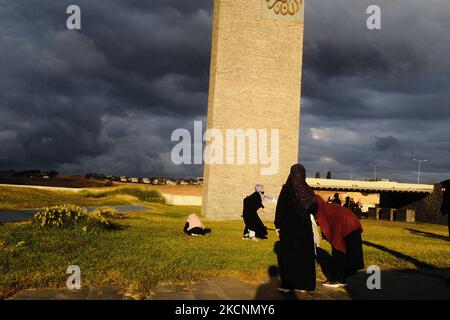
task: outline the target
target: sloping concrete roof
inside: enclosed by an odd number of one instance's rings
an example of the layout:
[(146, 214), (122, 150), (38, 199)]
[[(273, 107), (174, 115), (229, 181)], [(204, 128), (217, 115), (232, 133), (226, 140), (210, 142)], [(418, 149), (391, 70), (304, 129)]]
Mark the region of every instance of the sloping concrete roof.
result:
[(384, 191), (393, 192), (402, 192), (425, 193), (432, 193), (434, 189), (434, 185), (428, 184), (413, 184), (393, 182), (383, 181), (359, 181), (347, 180), (325, 179), (307, 178), (306, 181), (313, 189), (330, 190), (362, 191), (373, 192), (380, 192)]

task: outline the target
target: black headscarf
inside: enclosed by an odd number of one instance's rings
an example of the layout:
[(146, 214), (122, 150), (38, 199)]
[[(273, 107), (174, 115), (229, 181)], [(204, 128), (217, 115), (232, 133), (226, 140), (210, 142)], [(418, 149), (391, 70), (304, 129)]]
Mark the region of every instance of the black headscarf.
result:
[(301, 164), (297, 164), (292, 166), (290, 174), (287, 180), (286, 185), (290, 187), (294, 194), (295, 200), (296, 205), (303, 206), (308, 211), (312, 206), (318, 204), (314, 193), (312, 189), (306, 182), (306, 170)]

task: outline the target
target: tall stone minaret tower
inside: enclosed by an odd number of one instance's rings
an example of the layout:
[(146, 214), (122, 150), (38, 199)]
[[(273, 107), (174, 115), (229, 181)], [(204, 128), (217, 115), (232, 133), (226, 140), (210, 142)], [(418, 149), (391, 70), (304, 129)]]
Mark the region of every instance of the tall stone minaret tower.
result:
[[(267, 129), (269, 145), (271, 140), (271, 134), (279, 133), (279, 161), (276, 172), (263, 174), (261, 169), (268, 166), (247, 160), (245, 164), (205, 164), (202, 214), (209, 219), (241, 219), (243, 197), (252, 193), (256, 184), (264, 184), (266, 193), (277, 197), (292, 165), (298, 162), (302, 58), (304, 25), (304, 0), (214, 0), (211, 65), (207, 123), (207, 128), (221, 130), (225, 136), (225, 129), (254, 129), (257, 133), (261, 129)], [(275, 205), (269, 203), (266, 207), (266, 214), (270, 217), (274, 212)], [(230, 147), (224, 147), (224, 153), (230, 152)], [(272, 148), (268, 146), (269, 153)]]

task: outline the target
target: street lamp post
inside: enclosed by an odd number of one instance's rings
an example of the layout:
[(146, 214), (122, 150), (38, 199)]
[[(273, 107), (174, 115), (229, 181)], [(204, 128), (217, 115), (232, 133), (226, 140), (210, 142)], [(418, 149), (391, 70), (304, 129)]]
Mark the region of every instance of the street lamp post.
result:
[(428, 162), (428, 160), (425, 160), (413, 159), (414, 162), (415, 160), (418, 164), (418, 169), (417, 180), (417, 184), (420, 184), (420, 180), (421, 168), (421, 164), (424, 163)]
[(353, 175), (355, 168), (350, 168), (350, 180), (353, 180)]
[(377, 167), (378, 167), (382, 166), (378, 164), (370, 164), (370, 166), (374, 168), (374, 178), (376, 182), (377, 179)]

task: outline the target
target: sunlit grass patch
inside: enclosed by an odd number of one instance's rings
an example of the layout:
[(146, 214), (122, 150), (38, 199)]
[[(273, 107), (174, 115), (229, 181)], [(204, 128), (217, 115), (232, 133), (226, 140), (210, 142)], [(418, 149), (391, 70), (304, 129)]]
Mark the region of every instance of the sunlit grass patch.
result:
[(165, 203), (164, 198), (160, 192), (154, 190), (143, 188), (133, 187), (135, 188), (127, 187), (123, 187), (121, 188), (117, 188), (109, 190), (101, 191), (89, 191), (82, 193), (86, 198), (90, 198), (99, 199), (120, 195), (126, 195), (134, 197), (140, 201), (146, 202), (161, 203)]
[(80, 206), (114, 205), (124, 205), (133, 204), (129, 200), (114, 196), (98, 199), (86, 197), (82, 192), (48, 190), (31, 188), (9, 187), (0, 187), (0, 210), (12, 210), (35, 209), (40, 209), (46, 207), (70, 204)]
[[(167, 282), (184, 283), (222, 276), (232, 276), (248, 281), (262, 281), (266, 279), (268, 267), (276, 263), (273, 247), (276, 236), (270, 231), (268, 240), (256, 242), (242, 240), (243, 221), (203, 221), (213, 232), (205, 237), (188, 237), (182, 231), (185, 219), (190, 213), (200, 213), (200, 207), (179, 207), (153, 203), (152, 210), (141, 212), (126, 212), (127, 219), (117, 219), (112, 216), (110, 220), (122, 227), (110, 232), (84, 233), (77, 230), (53, 228), (43, 230), (32, 224), (5, 224), (0, 227), (0, 295), (16, 290), (28, 288), (60, 288), (65, 286), (66, 270), (69, 265), (79, 265), (82, 272), (82, 286), (87, 287), (117, 286), (147, 296), (158, 284)], [(440, 238), (446, 236), (446, 226), (441, 226), (364, 220), (364, 250), (366, 266), (374, 264), (385, 270), (418, 269), (424, 264), (437, 268), (450, 268), (450, 255), (449, 242)], [(330, 251), (330, 246), (325, 242), (321, 242), (326, 251)], [(423, 236), (412, 230), (426, 232), (431, 236)], [(273, 223), (267, 223), (268, 227), (273, 228)], [(321, 269), (317, 266), (319, 278)]]

